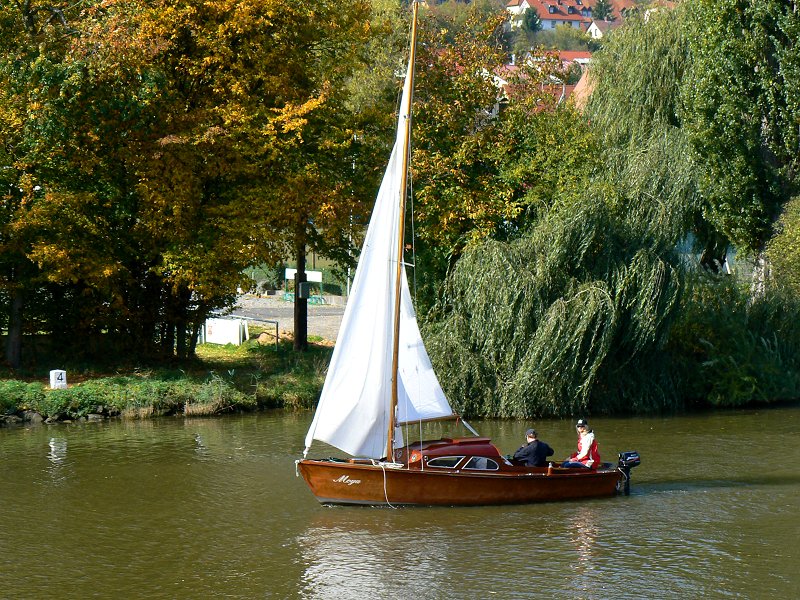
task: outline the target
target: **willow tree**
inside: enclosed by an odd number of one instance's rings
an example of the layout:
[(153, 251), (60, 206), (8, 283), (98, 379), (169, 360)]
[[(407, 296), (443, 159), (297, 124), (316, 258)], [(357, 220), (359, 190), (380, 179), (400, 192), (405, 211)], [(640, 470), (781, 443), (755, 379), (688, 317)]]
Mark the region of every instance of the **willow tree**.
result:
[(628, 410), (657, 410), (677, 402), (669, 374), (659, 365), (660, 353), (678, 304), (680, 275), (673, 256), (662, 256), (640, 243), (602, 198), (586, 195), (583, 203), (573, 202), (549, 213), (530, 233), (510, 242), (491, 241), (469, 249), (457, 264), (445, 288), (443, 318), (430, 328), (429, 346), (446, 391), (465, 414), (509, 417), (560, 416)]
[[(448, 278), (437, 323), (431, 326), (429, 344), (447, 390), (466, 413), (494, 416), (562, 415), (621, 410), (656, 410), (682, 402), (662, 354), (680, 303), (681, 273), (674, 248), (698, 212), (698, 196), (688, 144), (677, 125), (677, 86), (665, 95), (664, 88), (679, 81), (686, 51), (679, 41), (679, 31), (666, 20), (657, 22), (662, 31), (635, 31), (634, 42), (611, 47), (594, 73), (596, 88), (588, 122), (568, 108), (520, 112), (509, 134), (500, 138), (505, 143), (504, 175), (516, 197), (521, 213), (502, 224), (508, 236), (468, 247)], [(627, 59), (639, 53), (643, 55), (635, 65)], [(628, 108), (627, 101), (625, 93), (637, 97)], [(513, 98), (508, 111), (514, 115)]]
[[(756, 255), (771, 234), (771, 223), (792, 194), (796, 193), (798, 100), (796, 44), (800, 33), (797, 11), (792, 3), (767, 1), (681, 3), (673, 12), (660, 10), (646, 20), (630, 19), (595, 57), (592, 73), (596, 85), (589, 107), (589, 119), (603, 133), (610, 165), (607, 178), (626, 201), (621, 205), (631, 225), (650, 236), (655, 244), (674, 245), (690, 232), (700, 243), (700, 262), (711, 274), (719, 271), (731, 243), (743, 254)], [(690, 276), (664, 357), (681, 376), (680, 396), (689, 401), (729, 404), (785, 398), (798, 374), (795, 360), (797, 331), (791, 324), (797, 301), (782, 293), (754, 298), (742, 293), (742, 283), (701, 275)], [(772, 255), (784, 249), (790, 259), (793, 244), (787, 225), (792, 219), (791, 204), (780, 224), (782, 233), (771, 246)], [(791, 265), (791, 260), (778, 260), (782, 268)]]
[(692, 230), (706, 248), (709, 262), (717, 255), (718, 236), (713, 228), (703, 222), (704, 207), (698, 180), (701, 168), (683, 126), (683, 107), (681, 101), (681, 85), (691, 64), (691, 53), (686, 34), (682, 4), (673, 12), (661, 10), (652, 13), (647, 21), (633, 15), (594, 56), (590, 72), (593, 89), (585, 114), (602, 141), (606, 165), (602, 178), (617, 191), (623, 204), (618, 208), (627, 215), (631, 224), (654, 234), (664, 244), (675, 245)]

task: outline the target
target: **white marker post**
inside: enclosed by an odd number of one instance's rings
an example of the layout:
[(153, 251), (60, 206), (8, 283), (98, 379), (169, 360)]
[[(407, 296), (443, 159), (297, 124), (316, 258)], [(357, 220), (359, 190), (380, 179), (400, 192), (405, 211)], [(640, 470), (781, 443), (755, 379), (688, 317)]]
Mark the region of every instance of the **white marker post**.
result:
[(65, 370), (50, 370), (50, 389), (67, 389), (67, 379)]

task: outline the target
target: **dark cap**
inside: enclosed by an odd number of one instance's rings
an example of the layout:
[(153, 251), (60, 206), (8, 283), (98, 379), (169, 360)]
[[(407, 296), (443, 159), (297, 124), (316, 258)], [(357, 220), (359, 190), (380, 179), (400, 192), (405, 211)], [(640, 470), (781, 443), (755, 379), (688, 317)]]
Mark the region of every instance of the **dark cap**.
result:
[(537, 432), (533, 429), (528, 429), (526, 432), (526, 437), (533, 437), (537, 436)]
[(588, 429), (588, 423), (587, 421), (583, 419), (579, 419), (576, 424), (576, 427), (587, 427)]

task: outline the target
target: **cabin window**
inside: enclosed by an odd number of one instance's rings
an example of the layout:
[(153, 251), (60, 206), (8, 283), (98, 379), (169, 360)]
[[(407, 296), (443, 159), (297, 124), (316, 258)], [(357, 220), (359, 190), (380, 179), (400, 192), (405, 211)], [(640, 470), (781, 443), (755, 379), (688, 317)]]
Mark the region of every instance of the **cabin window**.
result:
[(465, 457), (461, 456), (450, 456), (446, 457), (442, 457), (434, 458), (428, 461), (427, 464), (429, 467), (448, 468), (453, 468)]
[(483, 457), (472, 457), (469, 461), (464, 467), (465, 470), (471, 469), (474, 470), (498, 470), (499, 468), (498, 463), (493, 460), (489, 458)]

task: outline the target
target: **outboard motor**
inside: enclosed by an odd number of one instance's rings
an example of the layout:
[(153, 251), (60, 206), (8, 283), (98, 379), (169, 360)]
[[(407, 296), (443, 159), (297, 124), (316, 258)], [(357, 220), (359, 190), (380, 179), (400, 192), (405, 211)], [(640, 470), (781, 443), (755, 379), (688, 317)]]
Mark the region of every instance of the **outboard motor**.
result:
[(630, 470), (640, 464), (641, 460), (637, 451), (627, 451), (619, 454), (618, 468), (624, 477), (624, 487), (623, 491), (624, 495), (628, 496), (630, 492)]

